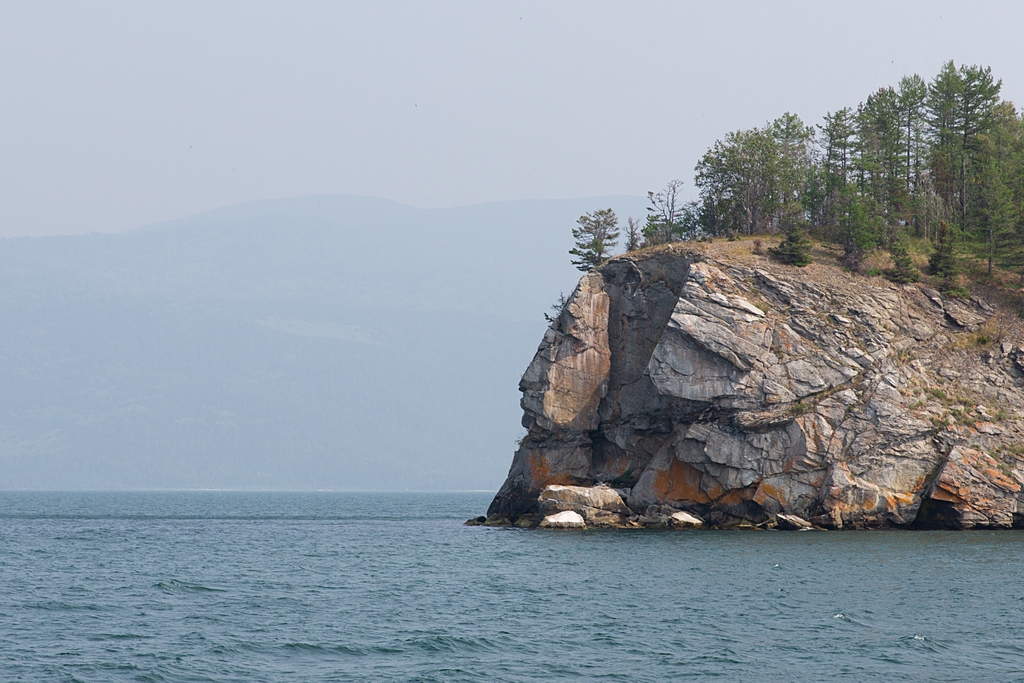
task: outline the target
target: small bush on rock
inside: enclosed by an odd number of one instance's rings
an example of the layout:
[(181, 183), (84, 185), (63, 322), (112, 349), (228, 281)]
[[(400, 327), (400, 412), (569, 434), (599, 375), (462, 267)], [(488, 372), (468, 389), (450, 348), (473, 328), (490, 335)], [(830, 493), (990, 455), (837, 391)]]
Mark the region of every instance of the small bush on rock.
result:
[(905, 240), (901, 239), (895, 242), (890, 251), (894, 264), (894, 269), (887, 274), (891, 281), (902, 284), (916, 282), (920, 279), (920, 275), (911, 258), (908, 247)]
[(786, 230), (785, 237), (780, 245), (769, 250), (772, 256), (781, 262), (800, 267), (808, 265), (812, 262), (811, 249), (812, 243), (803, 227), (799, 225), (793, 225)]

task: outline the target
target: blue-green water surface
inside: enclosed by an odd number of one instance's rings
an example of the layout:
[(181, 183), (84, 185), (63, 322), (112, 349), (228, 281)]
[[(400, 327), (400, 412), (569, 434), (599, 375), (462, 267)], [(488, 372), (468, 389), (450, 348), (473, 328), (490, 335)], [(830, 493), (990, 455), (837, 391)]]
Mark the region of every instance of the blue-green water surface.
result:
[(1024, 681), (1024, 532), (766, 532), (530, 531), (461, 526), (464, 520), (485, 510), (491, 494), (221, 493), (6, 493), (0, 493), (0, 680), (5, 681), (844, 681)]

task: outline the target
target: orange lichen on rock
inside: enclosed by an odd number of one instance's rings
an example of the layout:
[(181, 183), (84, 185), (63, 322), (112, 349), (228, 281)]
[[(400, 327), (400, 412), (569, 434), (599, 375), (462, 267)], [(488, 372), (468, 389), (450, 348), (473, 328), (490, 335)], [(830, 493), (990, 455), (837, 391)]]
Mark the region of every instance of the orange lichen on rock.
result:
[(753, 495), (752, 500), (762, 506), (767, 502), (767, 498), (771, 498), (778, 502), (784, 508), (788, 503), (785, 494), (783, 490), (766, 482), (761, 482), (757, 488)]
[(1012, 524), (1012, 516), (1016, 509), (1014, 498), (1006, 494), (1015, 494), (1021, 491), (1020, 483), (1000, 470), (997, 460), (977, 448), (963, 447), (953, 447), (930, 495), (932, 499), (949, 502), (960, 515), (960, 524), (965, 527), (978, 526), (1008, 526)]
[(746, 488), (731, 490), (715, 502), (724, 505), (738, 505), (744, 502), (752, 500), (756, 493), (753, 488), (748, 487)]
[(704, 504), (711, 502), (711, 498), (700, 488), (701, 472), (689, 464), (673, 458), (667, 467), (656, 474), (652, 488), (662, 500), (670, 501), (685, 501)]

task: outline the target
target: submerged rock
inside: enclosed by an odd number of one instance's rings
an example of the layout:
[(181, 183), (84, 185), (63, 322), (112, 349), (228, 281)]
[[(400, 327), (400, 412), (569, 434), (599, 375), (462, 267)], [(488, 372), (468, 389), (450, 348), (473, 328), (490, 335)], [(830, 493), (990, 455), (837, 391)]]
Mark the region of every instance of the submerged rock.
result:
[[(744, 527), (792, 518), (830, 528), (867, 528), (892, 526), (1007, 527), (1024, 522), (1024, 448), (1024, 355), (1013, 341), (988, 342), (979, 330), (1000, 312), (981, 299), (953, 300), (921, 285), (896, 285), (819, 263), (799, 270), (758, 257), (715, 254), (714, 243), (697, 250), (680, 244), (622, 256), (584, 276), (562, 312), (550, 326), (520, 384), (527, 436), (516, 453), (507, 478), (488, 510), (488, 521), (572, 512), (590, 526), (675, 526), (674, 515), (680, 510), (709, 526)], [(1000, 319), (1004, 337), (1024, 336), (1012, 315)]]

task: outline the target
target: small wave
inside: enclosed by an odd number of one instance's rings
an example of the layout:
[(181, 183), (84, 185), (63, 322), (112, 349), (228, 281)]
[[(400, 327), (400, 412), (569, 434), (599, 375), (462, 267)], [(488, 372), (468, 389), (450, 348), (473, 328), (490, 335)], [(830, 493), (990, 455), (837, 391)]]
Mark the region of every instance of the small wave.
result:
[(299, 642), (292, 642), (280, 646), (286, 651), (331, 654), (337, 654), (353, 656), (365, 656), (370, 653), (368, 649), (339, 644), (322, 644)]
[(197, 592), (201, 593), (210, 592), (228, 592), (223, 589), (209, 587), (198, 584), (194, 584), (174, 579), (156, 583), (154, 587), (169, 593), (186, 592)]
[(425, 637), (410, 639), (406, 641), (409, 646), (429, 652), (466, 652), (486, 650), (492, 648), (492, 643), (484, 638), (470, 638), (441, 635), (434, 635)]
[(921, 634), (913, 634), (913, 635), (901, 637), (900, 642), (906, 646), (914, 649), (920, 651), (938, 653), (949, 649), (948, 645), (942, 642)]
[(98, 633), (96, 634), (86, 636), (85, 639), (89, 641), (104, 641), (135, 640), (141, 640), (154, 638), (150, 635), (127, 633)]
[(27, 608), (57, 611), (84, 611), (89, 612), (104, 611), (99, 605), (91, 604), (77, 604), (59, 600), (50, 600), (46, 601), (37, 602), (25, 604)]

